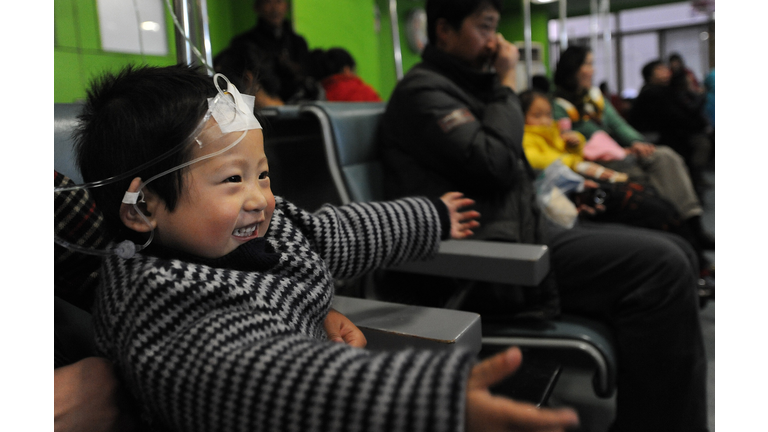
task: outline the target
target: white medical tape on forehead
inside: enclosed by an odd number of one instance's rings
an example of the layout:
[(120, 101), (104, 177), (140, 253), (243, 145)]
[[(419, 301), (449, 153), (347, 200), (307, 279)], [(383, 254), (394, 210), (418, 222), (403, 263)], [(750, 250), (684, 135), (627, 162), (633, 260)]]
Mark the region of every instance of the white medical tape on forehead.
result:
[(227, 88), (226, 92), (233, 98), (230, 100), (220, 91), (219, 95), (213, 98), (208, 98), (208, 103), (211, 114), (217, 122), (222, 133), (225, 134), (236, 131), (244, 131), (252, 129), (263, 129), (254, 114), (254, 110), (255, 96), (243, 95), (232, 85), (226, 77), (217, 73), (213, 80), (218, 88), (217, 78), (222, 77), (227, 83)]

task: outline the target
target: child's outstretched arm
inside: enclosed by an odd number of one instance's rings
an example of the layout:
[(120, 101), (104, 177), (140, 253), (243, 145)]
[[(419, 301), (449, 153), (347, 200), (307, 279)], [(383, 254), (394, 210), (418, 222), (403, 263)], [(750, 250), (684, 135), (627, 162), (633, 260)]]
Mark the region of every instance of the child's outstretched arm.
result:
[(577, 414), (572, 409), (541, 409), (531, 404), (516, 401), (503, 397), (495, 396), (489, 392), (488, 387), (498, 382), (515, 372), (522, 362), (522, 355), (519, 349), (515, 347), (494, 356), (474, 366), (469, 376), (466, 394), (466, 431), (505, 431), (514, 430), (537, 431), (564, 431), (568, 428), (577, 426), (579, 422)]
[(324, 328), (328, 336), (328, 340), (345, 343), (350, 346), (362, 348), (366, 346), (367, 342), (365, 337), (358, 327), (353, 324), (347, 317), (334, 309), (331, 309), (326, 317), (324, 321)]
[[(448, 237), (448, 228), (442, 233), (441, 217), (448, 218), (448, 212), (440, 213), (437, 206), (444, 207), (444, 203), (438, 203), (423, 197), (414, 197), (385, 202), (353, 203), (337, 207), (326, 205), (314, 213), (309, 213), (276, 196), (276, 215), (285, 214), (309, 240), (311, 247), (327, 264), (334, 278), (341, 279), (354, 278), (380, 267), (395, 266), (404, 262), (427, 259), (433, 256), (438, 252), (441, 235)], [(270, 228), (275, 233), (280, 233), (277, 229)]]
[(473, 205), (475, 201), (466, 197), (460, 192), (449, 192), (440, 197), (448, 209), (451, 223), (451, 227), (450, 234), (452, 239), (461, 239), (473, 235), (472, 229), (480, 226), (479, 222), (474, 219), (480, 218), (480, 213), (474, 210), (461, 210), (464, 208)]

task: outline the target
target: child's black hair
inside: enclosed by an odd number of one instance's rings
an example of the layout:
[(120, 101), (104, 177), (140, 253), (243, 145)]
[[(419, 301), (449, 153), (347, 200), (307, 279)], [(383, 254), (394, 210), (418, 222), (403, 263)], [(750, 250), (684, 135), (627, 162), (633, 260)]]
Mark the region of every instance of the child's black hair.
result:
[[(168, 152), (188, 139), (207, 111), (207, 98), (215, 96), (217, 92), (211, 77), (204, 74), (197, 68), (185, 64), (167, 67), (129, 66), (116, 73), (106, 73), (94, 81), (88, 91), (85, 105), (79, 118), (80, 122), (74, 133), (77, 162), (85, 182), (101, 180), (125, 173)], [(119, 214), (121, 201), (133, 178), (140, 177), (146, 181), (152, 176), (179, 165), (190, 159), (189, 150), (177, 152), (157, 163), (123, 180), (101, 187), (92, 188), (91, 192), (110, 229), (119, 232), (123, 227)], [(183, 170), (177, 170), (150, 183), (147, 187), (161, 198), (169, 211), (173, 211), (183, 188)]]
[(550, 100), (548, 95), (537, 90), (533, 89), (529, 89), (522, 92), (518, 95), (521, 105), (524, 114), (526, 114), (535, 99), (539, 97), (543, 98), (549, 102)]
[(353, 57), (346, 49), (339, 47), (334, 47), (327, 50), (319, 48), (310, 51), (308, 65), (308, 74), (319, 81), (338, 73), (342, 72), (345, 66), (353, 70), (356, 68), (356, 63)]
[(549, 79), (544, 75), (538, 74), (532, 76), (531, 83), (532, 88), (546, 94), (550, 94), (550, 87), (551, 87)]

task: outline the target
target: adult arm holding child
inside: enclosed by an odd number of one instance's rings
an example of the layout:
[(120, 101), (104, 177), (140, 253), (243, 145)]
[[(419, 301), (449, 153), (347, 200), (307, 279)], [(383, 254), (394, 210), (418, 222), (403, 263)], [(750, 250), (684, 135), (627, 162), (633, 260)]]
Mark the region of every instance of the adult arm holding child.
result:
[(115, 375), (112, 363), (107, 359), (99, 357), (89, 357), (74, 363), (54, 369), (54, 431), (59, 432), (77, 431), (86, 432), (125, 432), (138, 430), (134, 411)]

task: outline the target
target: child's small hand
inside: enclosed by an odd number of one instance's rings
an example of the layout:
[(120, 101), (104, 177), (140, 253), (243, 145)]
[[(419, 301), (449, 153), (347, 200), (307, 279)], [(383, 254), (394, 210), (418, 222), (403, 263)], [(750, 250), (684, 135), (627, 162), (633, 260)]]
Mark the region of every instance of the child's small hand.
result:
[(514, 430), (537, 431), (564, 431), (579, 424), (578, 416), (573, 410), (565, 408), (557, 409), (541, 409), (529, 403), (518, 402), (504, 397), (495, 396), (489, 392), (488, 387), (502, 380), (516, 371), (522, 362), (522, 355), (519, 349), (515, 347), (490, 358), (478, 364), (472, 369), (468, 382), (466, 396), (466, 431), (505, 431)]
[(473, 210), (469, 210), (461, 211), (460, 209), (475, 204), (474, 200), (467, 198), (460, 192), (448, 192), (440, 198), (446, 205), (449, 211), (451, 223), (451, 238), (456, 239), (461, 239), (473, 235), (472, 229), (481, 225), (475, 219), (480, 218), (480, 213)]
[[(583, 201), (583, 195), (577, 195), (575, 204), (576, 204), (579, 216), (589, 218), (590, 216), (594, 216), (605, 211), (606, 207), (602, 204), (598, 204), (593, 202), (588, 203)], [(594, 181), (589, 179), (585, 179), (584, 182), (585, 191), (591, 189), (597, 189), (601, 186)]]
[(363, 333), (345, 316), (332, 308), (324, 320), (324, 328), (328, 336), (328, 340), (345, 343), (351, 346), (362, 348), (366, 346), (367, 341)]
[(565, 131), (560, 134), (567, 146), (572, 148), (574, 147), (578, 147), (580, 143), (580, 137), (578, 132), (572, 131)]
[(598, 164), (590, 162), (581, 162), (578, 167), (578, 172), (583, 175), (592, 178), (604, 181), (615, 182), (626, 182), (628, 178), (627, 174), (615, 171), (604, 167)]

